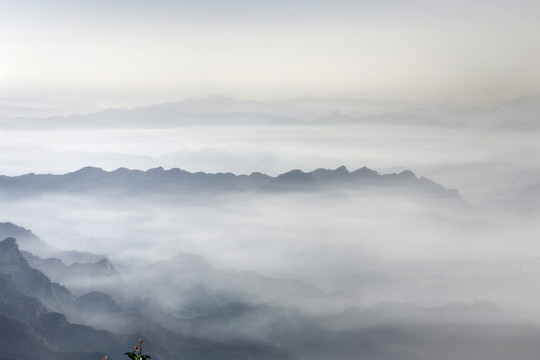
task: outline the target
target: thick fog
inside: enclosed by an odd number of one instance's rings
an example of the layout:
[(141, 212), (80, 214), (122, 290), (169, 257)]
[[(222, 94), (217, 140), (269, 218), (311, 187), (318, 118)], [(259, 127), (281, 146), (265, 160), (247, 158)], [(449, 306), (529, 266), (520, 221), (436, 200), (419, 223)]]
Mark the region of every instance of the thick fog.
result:
[[(497, 213), (472, 207), (464, 201), (457, 204), (444, 199), (424, 198), (398, 192), (376, 193), (336, 189), (321, 193), (278, 193), (181, 196), (162, 199), (135, 195), (129, 198), (46, 195), (19, 200), (5, 200), (2, 212), (4, 218), (27, 227), (55, 246), (67, 250), (75, 249), (108, 255), (115, 263), (120, 264), (128, 275), (148, 265), (173, 258), (176, 254), (194, 254), (204, 256), (215, 268), (255, 272), (275, 278), (300, 279), (328, 292), (338, 292), (349, 298), (349, 305), (369, 305), (383, 301), (411, 302), (421, 305), (438, 305), (453, 301), (466, 302), (490, 300), (518, 311), (540, 313), (531, 286), (537, 281), (540, 262), (537, 243), (538, 227), (534, 218)], [(295, 301), (289, 298), (278, 301), (284, 303)], [(143, 286), (152, 286), (153, 280), (147, 276), (149, 283)]]
[[(539, 291), (535, 285), (540, 281), (540, 248), (538, 244), (539, 187), (537, 97), (480, 109), (443, 105), (425, 106), (390, 103), (388, 111), (368, 110), (362, 102), (327, 100), (318, 110), (304, 111), (308, 99), (274, 104), (213, 98), (55, 118), (29, 118), (5, 116), (1, 123), (1, 171), (9, 177), (31, 172), (60, 174), (95, 165), (109, 171), (122, 167), (144, 170), (160, 166), (197, 172), (249, 174), (256, 171), (274, 176), (293, 169), (337, 168), (345, 164), (350, 171), (366, 166), (383, 174), (410, 170), (458, 192), (427, 192), (407, 186), (354, 186), (331, 182), (320, 188), (304, 187), (221, 191), (218, 179), (187, 191), (170, 191), (150, 182), (143, 183), (150, 189), (105, 187), (90, 175), (80, 193), (69, 189), (30, 187), (36, 177), (24, 177), (14, 191), (2, 187), (0, 220), (27, 228), (59, 250), (76, 250), (106, 255), (112, 262), (114, 271), (102, 273), (64, 257), (53, 266), (31, 257), (29, 261), (78, 296), (78, 305), (70, 314), (70, 321), (116, 332), (162, 333), (164, 329), (228, 344), (247, 343), (270, 345), (302, 358), (355, 358), (360, 354), (388, 359), (419, 359), (414, 353), (393, 348), (402, 341), (408, 349), (421, 348), (424, 355), (453, 354), (458, 348), (477, 359), (503, 359), (518, 353), (527, 359), (535, 353), (536, 327), (540, 325)], [(151, 324), (139, 328), (138, 312)], [(94, 294), (96, 290), (109, 294), (112, 299)], [(101, 258), (86, 254), (89, 263)], [(341, 104), (348, 112), (333, 112)], [(18, 181), (2, 177), (3, 184)], [(373, 350), (369, 341), (381, 345)]]
[[(121, 167), (144, 169), (160, 166), (167, 168), (177, 167), (190, 171), (249, 173), (256, 171), (274, 175), (297, 168), (309, 171), (320, 167), (335, 168), (344, 164), (352, 170), (364, 166), (383, 172), (411, 169), (420, 176), (426, 176), (450, 188), (456, 188), (470, 201), (488, 201), (498, 195), (504, 197), (510, 190), (534, 185), (539, 176), (536, 159), (538, 155), (538, 121), (536, 117), (540, 106), (538, 97), (511, 101), (483, 109), (444, 104), (437, 105), (411, 104), (405, 109), (395, 109), (395, 103), (388, 103), (386, 112), (380, 113), (369, 107), (369, 102), (335, 99), (300, 100), (272, 104), (215, 97), (133, 109), (111, 110), (94, 114), (47, 118), (27, 118), (5, 116), (0, 123), (3, 130), (0, 134), (2, 173), (8, 176), (29, 173), (65, 173), (89, 165), (111, 170)], [(305, 105), (323, 103), (308, 113)]]
[(533, 360), (540, 354), (540, 253), (539, 234), (540, 198), (540, 36), (540, 3), (531, 0), (501, 1), (257, 1), (54, 1), (0, 1), (0, 320), (0, 353), (2, 358), (70, 358), (82, 360), (123, 357), (128, 338), (145, 338), (145, 348), (154, 359), (291, 360), (351, 360), (361, 358), (387, 360)]

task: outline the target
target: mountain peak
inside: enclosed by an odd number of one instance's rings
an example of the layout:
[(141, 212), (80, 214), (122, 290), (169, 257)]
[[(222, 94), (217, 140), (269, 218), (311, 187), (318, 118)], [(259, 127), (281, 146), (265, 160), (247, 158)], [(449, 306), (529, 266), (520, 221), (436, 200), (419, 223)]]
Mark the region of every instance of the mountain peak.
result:
[(16, 242), (16, 239), (12, 237), (9, 237), (0, 242), (0, 250), (4, 250), (4, 251), (8, 249), (17, 249), (18, 251), (18, 246)]
[[(0, 231), (7, 232), (15, 232), (28, 235), (35, 236), (31, 231), (23, 227), (21, 227), (10, 222), (0, 222)], [(15, 237), (13, 236), (7, 236), (10, 237)]]
[[(2, 257), (6, 257), (8, 262), (10, 260), (14, 261), (24, 260), (19, 250), (19, 247), (17, 243), (15, 238), (9, 237), (0, 242), (0, 260)], [(1, 270), (1, 263), (0, 268)]]
[(146, 173), (161, 173), (165, 172), (164, 168), (160, 166), (161, 167), (152, 168), (147, 170)]
[(356, 170), (351, 173), (353, 176), (368, 177), (375, 177), (379, 176), (379, 173), (364, 166), (364, 167), (361, 168)]
[(0, 242), (0, 273), (5, 273), (18, 274), (23, 273), (29, 270), (32, 270), (26, 260), (23, 256), (15, 239), (11, 237)]
[(25, 271), (31, 269), (27, 262), (20, 251), (17, 243), (15, 238), (10, 237), (0, 242), (0, 273), (11, 273), (14, 271)]
[(211, 264), (207, 259), (202, 256), (197, 254), (183, 253), (178, 253), (172, 260), (175, 264), (180, 265), (184, 267), (195, 268), (201, 268), (209, 269), (214, 267)]
[(0, 239), (5, 238), (16, 238), (17, 247), (21, 250), (24, 250), (30, 252), (34, 255), (44, 256), (49, 257), (55, 249), (50, 245), (35, 235), (32, 231), (9, 222), (4, 223), (0, 222)]
[(14, 238), (8, 238), (0, 242), (0, 273), (12, 275), (17, 286), (24, 294), (37, 297), (45, 303), (53, 307), (59, 306), (59, 301), (57, 297), (52, 283), (49, 278), (40, 271), (32, 268), (21, 252)]
[(398, 175), (402, 177), (411, 178), (416, 178), (416, 176), (412, 171), (408, 170), (401, 171)]
[(314, 182), (314, 177), (310, 174), (306, 173), (299, 169), (295, 169), (288, 172), (281, 174), (276, 177), (276, 180), (281, 183), (298, 184), (298, 185), (303, 184), (310, 184)]
[(97, 176), (101, 175), (105, 173), (105, 172), (106, 171), (99, 167), (87, 166), (80, 169), (65, 175), (68, 175), (80, 177)]

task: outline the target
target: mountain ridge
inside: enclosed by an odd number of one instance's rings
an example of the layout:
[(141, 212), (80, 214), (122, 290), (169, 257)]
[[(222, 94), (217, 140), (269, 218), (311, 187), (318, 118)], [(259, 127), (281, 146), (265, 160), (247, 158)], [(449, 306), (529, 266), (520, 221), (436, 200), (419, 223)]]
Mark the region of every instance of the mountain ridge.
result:
[[(305, 97), (275, 102), (265, 102), (254, 100), (245, 100), (216, 96), (124, 108), (94, 109), (97, 111), (59, 115), (50, 113), (44, 117), (28, 114), (5, 114), (0, 117), (0, 127), (11, 129), (49, 129), (72, 128), (90, 129), (111, 128), (156, 128), (167, 129), (197, 126), (278, 126), (349, 125), (367, 125), (371, 124), (425, 126), (465, 127), (494, 125), (500, 128), (510, 128), (530, 131), (539, 129), (539, 123), (535, 115), (540, 107), (540, 96), (530, 95), (490, 106), (480, 107), (446, 102), (424, 103), (415, 104), (399, 101), (376, 101), (364, 99), (328, 98)], [(525, 116), (525, 118), (515, 122), (515, 115)], [(463, 121), (466, 115), (476, 121)], [(510, 122), (505, 116), (509, 114), (513, 115)]]
[(353, 188), (369, 187), (386, 188), (399, 187), (417, 190), (423, 193), (461, 200), (459, 193), (456, 189), (449, 189), (424, 177), (417, 177), (410, 169), (399, 173), (381, 174), (364, 166), (351, 172), (344, 165), (332, 170), (321, 168), (308, 172), (298, 169), (294, 169), (276, 176), (254, 172), (247, 174), (191, 172), (177, 168), (166, 169), (162, 167), (152, 168), (145, 171), (133, 169), (121, 168), (111, 171), (106, 171), (98, 167), (87, 166), (75, 171), (60, 175), (31, 173), (12, 177), (0, 175), (0, 192), (7, 196), (22, 195), (50, 192), (91, 192), (134, 193), (149, 192), (170, 194), (191, 191), (203, 192), (286, 191), (316, 191), (337, 188)]
[(10, 222), (0, 222), (0, 239), (11, 238), (15, 238), (20, 249), (33, 255), (41, 257), (42, 259), (55, 258), (61, 259), (65, 264), (70, 265), (76, 263), (96, 263), (100, 261), (109, 259), (105, 255), (73, 250), (68, 251), (57, 249), (49, 243), (36, 236), (31, 230), (21, 227)]

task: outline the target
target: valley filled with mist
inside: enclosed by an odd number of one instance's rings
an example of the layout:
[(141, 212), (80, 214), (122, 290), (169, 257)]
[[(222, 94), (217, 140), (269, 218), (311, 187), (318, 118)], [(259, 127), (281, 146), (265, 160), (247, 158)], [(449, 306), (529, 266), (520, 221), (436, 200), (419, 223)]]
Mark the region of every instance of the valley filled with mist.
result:
[(214, 97), (131, 109), (112, 109), (83, 115), (28, 117), (11, 113), (0, 119), (4, 176), (0, 176), (0, 327), (12, 340), (2, 343), (0, 358), (30, 359), (36, 351), (40, 358), (96, 359), (106, 354), (119, 359), (137, 338), (145, 338), (145, 351), (157, 359), (435, 359), (535, 359), (540, 349), (540, 308), (537, 303), (540, 268), (538, 229), (540, 174), (537, 164), (539, 98), (526, 98), (478, 110), (446, 104), (411, 107), (403, 103), (373, 103), (340, 99), (299, 99), (278, 104)]
[(322, 0), (255, 1), (245, 0), (78, 0), (0, 0), (0, 360), (134, 360), (200, 360), (537, 360), (540, 353), (540, 221), (540, 2), (531, 0), (380, 1)]

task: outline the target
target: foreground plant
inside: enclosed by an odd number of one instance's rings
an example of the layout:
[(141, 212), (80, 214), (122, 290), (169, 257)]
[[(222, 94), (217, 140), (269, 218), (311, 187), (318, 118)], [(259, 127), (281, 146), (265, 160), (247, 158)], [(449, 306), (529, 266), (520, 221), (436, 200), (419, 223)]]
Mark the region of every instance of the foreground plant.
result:
[[(125, 355), (127, 355), (130, 359), (135, 360), (142, 360), (151, 359), (151, 356), (142, 354), (142, 345), (143, 341), (142, 339), (138, 339), (138, 341), (139, 345), (135, 346), (135, 351), (133, 352), (126, 352)], [(101, 359), (102, 360), (113, 360), (108, 358), (108, 355), (104, 355)]]
[(125, 355), (126, 355), (132, 360), (142, 360), (151, 359), (151, 356), (142, 354), (142, 345), (143, 341), (142, 339), (138, 339), (139, 345), (135, 346), (135, 351), (133, 352), (126, 352)]

